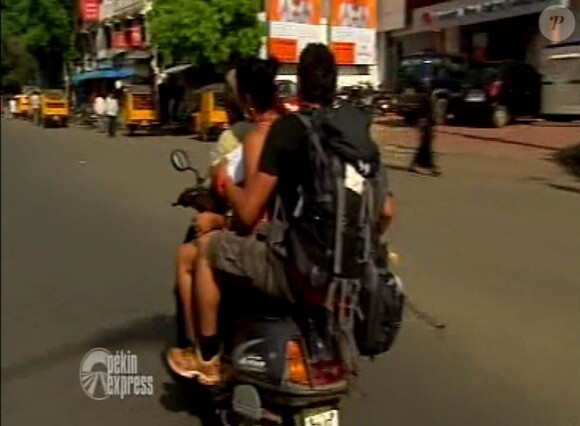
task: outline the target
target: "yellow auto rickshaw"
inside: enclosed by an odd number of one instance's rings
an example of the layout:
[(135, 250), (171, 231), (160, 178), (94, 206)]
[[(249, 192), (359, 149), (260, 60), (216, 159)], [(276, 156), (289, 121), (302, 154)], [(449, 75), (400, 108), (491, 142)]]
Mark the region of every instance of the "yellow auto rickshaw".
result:
[(16, 116), (19, 118), (28, 119), (31, 113), (31, 108), (30, 97), (24, 94), (20, 94), (15, 97), (17, 102), (17, 112)]
[(132, 85), (124, 87), (123, 94), (123, 98), (121, 101), (121, 123), (128, 135), (132, 135), (138, 130), (143, 129), (151, 132), (158, 124), (158, 116), (154, 98), (153, 90), (151, 86), (143, 85)]
[(70, 112), (69, 105), (65, 90), (59, 89), (46, 89), (41, 92), (40, 97), (40, 120), (44, 127), (49, 127), (53, 126), (62, 127), (67, 127)]
[(220, 83), (203, 87), (196, 92), (197, 111), (193, 113), (193, 130), (203, 141), (207, 141), (216, 137), (228, 126), (228, 119), (225, 107), (225, 100), (226, 96), (224, 84)]

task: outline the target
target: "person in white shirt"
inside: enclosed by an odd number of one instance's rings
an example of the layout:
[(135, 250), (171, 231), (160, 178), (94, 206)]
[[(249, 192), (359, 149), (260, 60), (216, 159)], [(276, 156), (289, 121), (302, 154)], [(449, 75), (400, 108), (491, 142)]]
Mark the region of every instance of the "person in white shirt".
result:
[(9, 101), (9, 118), (12, 119), (18, 114), (17, 102), (15, 98), (11, 98)]
[(105, 114), (107, 118), (108, 124), (108, 135), (113, 138), (116, 134), (117, 117), (119, 112), (119, 105), (118, 101), (113, 93), (110, 93), (107, 97), (105, 103)]
[(32, 95), (31, 98), (31, 108), (33, 117), (33, 121), (36, 126), (40, 126), (40, 97), (39, 93), (35, 91)]
[(97, 117), (99, 128), (100, 131), (104, 132), (106, 128), (105, 119), (105, 110), (106, 106), (105, 103), (105, 99), (99, 93), (94, 100), (93, 109)]
[(307, 24), (311, 22), (311, 12), (309, 2), (305, 0), (281, 0), (279, 5), (280, 7), (280, 14), (282, 22), (287, 22)]

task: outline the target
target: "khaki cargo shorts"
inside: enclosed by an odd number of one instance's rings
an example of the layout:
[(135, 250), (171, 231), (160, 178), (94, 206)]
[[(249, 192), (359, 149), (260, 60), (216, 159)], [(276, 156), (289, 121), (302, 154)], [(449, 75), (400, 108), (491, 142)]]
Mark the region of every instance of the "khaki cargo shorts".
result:
[(268, 295), (292, 302), (295, 300), (290, 290), (283, 260), (271, 251), (266, 244), (266, 231), (264, 226), (262, 229), (249, 235), (241, 235), (229, 230), (223, 230), (212, 233), (207, 250), (209, 262), (214, 270), (238, 277), (250, 279), (252, 286)]

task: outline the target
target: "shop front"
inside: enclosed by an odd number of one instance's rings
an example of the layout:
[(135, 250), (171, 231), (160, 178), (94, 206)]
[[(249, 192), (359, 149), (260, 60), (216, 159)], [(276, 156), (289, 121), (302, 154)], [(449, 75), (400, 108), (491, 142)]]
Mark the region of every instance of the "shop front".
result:
[(539, 60), (538, 50), (549, 41), (541, 35), (538, 24), (539, 15), (548, 6), (566, 4), (565, 0), (455, 0), (413, 10), (410, 28), (395, 32), (394, 36), (399, 40), (402, 55), (406, 55), (420, 51), (433, 51), (443, 53), (460, 54), (472, 60), (504, 60), (508, 59), (521, 60), (535, 65)]

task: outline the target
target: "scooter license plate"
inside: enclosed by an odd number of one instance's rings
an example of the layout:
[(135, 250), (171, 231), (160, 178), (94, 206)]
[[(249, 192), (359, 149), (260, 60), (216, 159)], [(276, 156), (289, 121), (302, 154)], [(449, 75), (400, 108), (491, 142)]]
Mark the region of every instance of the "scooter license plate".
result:
[(304, 426), (339, 426), (339, 414), (338, 410), (329, 410), (327, 411), (319, 412), (315, 414), (312, 414), (304, 416)]

